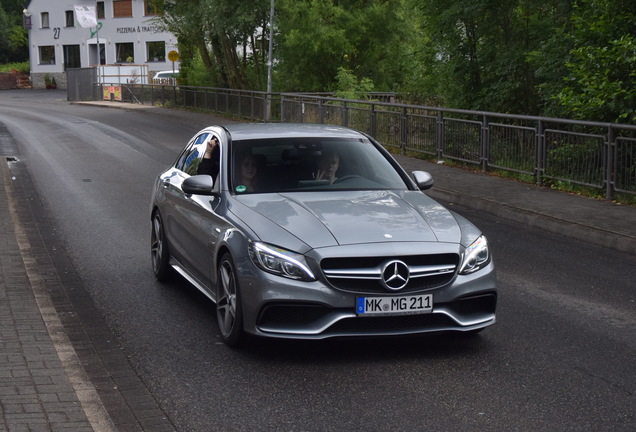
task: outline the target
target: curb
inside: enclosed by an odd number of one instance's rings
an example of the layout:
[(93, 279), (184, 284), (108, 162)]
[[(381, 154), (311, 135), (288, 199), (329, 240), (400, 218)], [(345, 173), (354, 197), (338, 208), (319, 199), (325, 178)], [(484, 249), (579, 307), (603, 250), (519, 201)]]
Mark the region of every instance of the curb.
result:
[(499, 217), (561, 235), (619, 251), (636, 255), (636, 238), (631, 237), (624, 234), (583, 225), (578, 223), (568, 221), (534, 211), (510, 206), (505, 204), (478, 197), (461, 194), (437, 187), (425, 192), (434, 199), (458, 204), (479, 211), (484, 211)]

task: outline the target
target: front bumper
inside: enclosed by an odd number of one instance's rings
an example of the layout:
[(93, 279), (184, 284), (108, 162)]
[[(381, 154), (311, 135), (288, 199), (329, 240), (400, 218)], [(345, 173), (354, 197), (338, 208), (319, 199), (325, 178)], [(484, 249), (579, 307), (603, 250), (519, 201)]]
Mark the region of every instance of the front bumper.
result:
[[(299, 282), (264, 273), (246, 262), (240, 268), (251, 267), (251, 271), (244, 272), (238, 277), (241, 291), (245, 332), (266, 337), (300, 339), (323, 339), (337, 337), (356, 337), (408, 335), (436, 332), (456, 331), (463, 332), (478, 330), (496, 323), (495, 313), (497, 301), (496, 274), (492, 263), (476, 273), (457, 277), (448, 285), (421, 292), (433, 295), (433, 312), (423, 314), (364, 317), (356, 315), (356, 299), (360, 294), (338, 290), (321, 281), (309, 282)], [(397, 293), (391, 295), (404, 295)]]

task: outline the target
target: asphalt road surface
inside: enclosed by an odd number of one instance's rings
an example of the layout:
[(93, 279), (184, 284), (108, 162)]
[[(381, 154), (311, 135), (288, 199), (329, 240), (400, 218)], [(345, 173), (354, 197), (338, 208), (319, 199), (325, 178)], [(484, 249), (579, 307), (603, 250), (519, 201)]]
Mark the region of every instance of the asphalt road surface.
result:
[(455, 209), (476, 223), (488, 236), (498, 270), (500, 297), (497, 324), (473, 338), (444, 336), (398, 339), (310, 342), (255, 340), (246, 349), (232, 350), (221, 344), (211, 302), (181, 280), (165, 286), (155, 281), (150, 266), (150, 193), (154, 177), (173, 161), (188, 139), (202, 127), (222, 120), (209, 115), (159, 109), (128, 111), (68, 104), (65, 92), (10, 91), (0, 93), (0, 125), (14, 137), (16, 157), (27, 167), (61, 251), (69, 256), (73, 268), (57, 270), (76, 274), (134, 368), (178, 431), (242, 430), (251, 431), (636, 431), (636, 258), (460, 208)]

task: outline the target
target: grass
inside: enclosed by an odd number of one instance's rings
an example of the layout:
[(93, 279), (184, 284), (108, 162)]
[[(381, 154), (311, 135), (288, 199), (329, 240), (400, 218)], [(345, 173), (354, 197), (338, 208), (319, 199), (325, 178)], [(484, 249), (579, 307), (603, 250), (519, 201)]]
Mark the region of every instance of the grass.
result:
[(13, 70), (17, 70), (18, 72), (27, 73), (27, 75), (30, 71), (30, 65), (28, 61), (26, 62), (16, 63), (0, 64), (0, 73), (7, 73), (12, 71)]

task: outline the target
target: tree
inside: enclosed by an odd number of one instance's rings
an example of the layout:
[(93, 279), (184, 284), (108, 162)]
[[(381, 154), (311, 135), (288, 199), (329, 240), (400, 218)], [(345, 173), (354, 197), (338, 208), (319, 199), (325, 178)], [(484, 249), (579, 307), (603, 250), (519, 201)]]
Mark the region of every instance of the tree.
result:
[(365, 78), (372, 81), (377, 90), (396, 90), (405, 78), (404, 66), (413, 36), (406, 11), (406, 0), (282, 0), (277, 3), (276, 36), (276, 88), (297, 91), (334, 91), (339, 68), (343, 68), (361, 79)]
[(413, 0), (421, 12), (429, 59), (428, 74), (422, 77), (421, 88), (434, 92), (445, 100), (447, 105), (460, 108), (534, 114), (538, 112), (539, 99), (533, 65), (528, 61), (527, 54), (539, 48), (553, 33), (558, 26), (560, 17), (568, 6), (567, 0), (551, 0), (539, 2), (528, 0), (449, 0), (442, 2), (431, 0)]
[[(550, 45), (537, 53), (540, 59), (547, 62), (563, 61), (562, 74), (553, 81), (548, 81), (541, 85), (547, 102), (545, 114), (598, 121), (636, 123), (636, 5), (633, 1), (623, 0), (582, 0), (576, 3), (570, 20), (571, 34), (565, 35), (555, 34)], [(560, 42), (568, 48), (567, 55), (557, 60), (553, 51), (547, 49)]]
[[(255, 85), (248, 80), (249, 70), (260, 59), (256, 56), (247, 57), (247, 50), (244, 58), (240, 59), (237, 47), (253, 42), (255, 36), (267, 21), (269, 13), (269, 0), (254, 0), (238, 2), (231, 0), (153, 0), (164, 12), (157, 20), (168, 30), (177, 34), (182, 61), (182, 71), (186, 79), (194, 67), (196, 55), (200, 57), (201, 63), (207, 71), (210, 85), (237, 88), (249, 88)], [(251, 52), (256, 53), (256, 47), (252, 46)]]
[(25, 29), (23, 28), (22, 17), (22, 2), (14, 0), (10, 0), (0, 4), (0, 62), (4, 63), (11, 62), (20, 62), (28, 60), (29, 56), (28, 49), (28, 41)]

